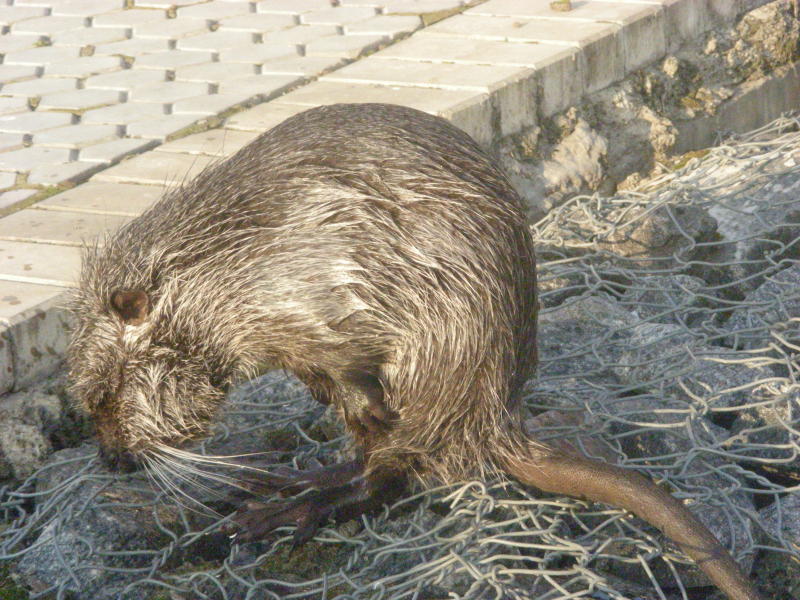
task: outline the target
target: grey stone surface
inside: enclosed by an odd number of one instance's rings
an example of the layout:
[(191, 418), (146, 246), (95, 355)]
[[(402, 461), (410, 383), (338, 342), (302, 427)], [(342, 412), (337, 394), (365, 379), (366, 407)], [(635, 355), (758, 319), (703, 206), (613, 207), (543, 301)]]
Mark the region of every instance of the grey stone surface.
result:
[(117, 90), (99, 89), (81, 89), (67, 92), (48, 93), (42, 96), (38, 108), (41, 110), (51, 110), (49, 109), (79, 111), (117, 104), (122, 98), (122, 92)]
[(0, 194), (0, 208), (5, 209), (13, 206), (20, 202), (22, 202), (33, 196), (37, 193), (37, 189), (22, 188), (6, 191)]
[(100, 235), (110, 230), (114, 230), (130, 219), (122, 216), (48, 211), (26, 209), (14, 213), (0, 220), (0, 240), (29, 241), (40, 243), (50, 243), (77, 246), (92, 242)]
[(43, 163), (64, 163), (70, 161), (70, 150), (62, 148), (53, 148), (33, 146), (0, 154), (0, 169), (17, 171), (18, 172), (26, 172)]
[(23, 423), (16, 419), (8, 419), (0, 420), (0, 479), (12, 478), (19, 480), (26, 478), (38, 469), (43, 463), (52, 450), (50, 444), (37, 427)]
[(28, 181), (31, 184), (48, 185), (57, 185), (63, 183), (75, 183), (86, 180), (89, 176), (98, 170), (98, 165), (86, 164), (88, 163), (74, 161), (61, 164), (51, 164), (49, 163), (37, 165), (30, 170), (28, 174)]
[(125, 138), (112, 141), (96, 144), (82, 148), (77, 158), (84, 162), (101, 163), (106, 165), (115, 163), (124, 157), (130, 154), (134, 154), (151, 148), (157, 143), (153, 140), (146, 140), (131, 138)]
[(211, 162), (211, 157), (165, 153), (145, 153), (125, 161), (100, 173), (94, 177), (93, 181), (115, 182), (148, 184), (169, 186), (191, 178)]
[[(200, 154), (220, 157), (229, 156), (257, 137), (261, 131), (265, 131), (270, 126), (258, 128), (254, 131), (241, 131), (225, 128), (211, 130), (187, 136), (159, 146), (158, 152), (175, 152), (185, 154)], [(272, 114), (279, 114), (279, 110)], [(277, 124), (278, 120), (272, 124)]]
[(79, 125), (75, 124), (68, 126), (50, 129), (35, 133), (32, 137), (33, 144), (37, 146), (47, 146), (71, 148), (78, 148), (111, 140), (116, 139), (119, 133), (118, 127), (110, 125), (91, 125), (85, 124)]
[(85, 212), (101, 214), (113, 214), (129, 216), (137, 216), (161, 197), (165, 190), (162, 186), (96, 182), (91, 181), (46, 199), (37, 204), (38, 209), (57, 210), (72, 212)]

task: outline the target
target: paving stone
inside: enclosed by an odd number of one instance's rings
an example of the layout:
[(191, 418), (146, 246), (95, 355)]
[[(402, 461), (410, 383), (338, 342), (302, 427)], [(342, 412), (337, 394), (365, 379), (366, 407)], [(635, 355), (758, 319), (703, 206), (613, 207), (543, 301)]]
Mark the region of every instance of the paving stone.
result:
[(8, 52), (4, 55), (3, 64), (14, 65), (28, 65), (45, 66), (52, 62), (60, 61), (72, 58), (78, 58), (80, 50), (78, 47), (65, 47), (43, 46), (18, 51)]
[(55, 246), (51, 244), (36, 244), (29, 242), (15, 242), (3, 239), (0, 243), (0, 277), (11, 278), (16, 281), (62, 286), (72, 285), (80, 273), (81, 263), (81, 249), (68, 246)]
[(185, 66), (209, 63), (213, 62), (213, 53), (208, 52), (171, 50), (170, 51), (158, 52), (141, 56), (136, 58), (133, 64), (133, 69), (152, 69), (164, 71), (174, 69), (181, 66)]
[(107, 231), (116, 229), (130, 219), (130, 217), (115, 215), (98, 215), (87, 213), (75, 213), (24, 209), (0, 219), (0, 239), (16, 241), (29, 241), (43, 243), (52, 243), (79, 246), (85, 241), (90, 242)]
[(273, 44), (304, 44), (328, 36), (339, 35), (339, 29), (333, 25), (299, 25), (294, 27), (278, 31), (265, 33), (263, 36), (263, 42)]
[[(192, 179), (208, 165), (217, 160), (213, 157), (167, 153), (148, 152), (131, 158), (94, 176), (92, 182), (133, 183), (159, 185), (167, 187)], [(1, 228), (3, 219), (0, 219)], [(0, 227), (0, 236), (3, 231)]]
[(77, 88), (77, 80), (73, 78), (39, 78), (35, 79), (4, 84), (2, 88), (2, 94), (7, 95), (28, 97), (39, 96), (47, 93), (74, 90)]
[(85, 212), (104, 214), (113, 214), (137, 216), (161, 198), (165, 188), (158, 186), (117, 183), (107, 183), (91, 181), (37, 203), (36, 207), (43, 210), (61, 210)]
[(211, 0), (213, 1), (191, 6), (186, 6), (179, 8), (177, 12), (178, 18), (186, 18), (214, 20), (218, 20), (227, 17), (232, 17), (250, 13), (250, 4), (239, 2), (223, 2)]
[(53, 33), (50, 37), (53, 46), (74, 46), (83, 47), (89, 45), (96, 45), (125, 40), (129, 37), (130, 29), (119, 27), (107, 27), (100, 28), (92, 27)]
[(0, 133), (0, 152), (3, 152), (16, 149), (23, 147), (27, 135), (23, 133)]
[(267, 75), (257, 75), (221, 82), (219, 86), (219, 94), (236, 94), (241, 93), (259, 97), (263, 101), (269, 100), (284, 92), (288, 89), (304, 81), (303, 75), (277, 75), (269, 74)]
[(411, 33), (422, 27), (422, 20), (417, 16), (378, 15), (359, 22), (346, 24), (344, 27), (345, 34), (376, 34), (387, 35), (394, 39), (399, 35)]
[(29, 111), (28, 102), (27, 98), (19, 97), (0, 97), (0, 115), (15, 113), (25, 112)]
[(96, 45), (94, 51), (95, 55), (111, 54), (115, 54), (134, 57), (156, 52), (160, 52), (171, 49), (171, 43), (169, 39), (152, 38), (147, 39), (131, 39), (122, 41)]
[(446, 14), (459, 9), (465, 3), (460, 0), (389, 0), (383, 3), (383, 12), (386, 14), (413, 15), (425, 15), (433, 13), (444, 13)]
[[(14, 186), (16, 183), (16, 179), (17, 177), (15, 173), (3, 172), (0, 175), (0, 189), (7, 189)], [(1, 135), (8, 135), (6, 134), (0, 134)]]
[(255, 64), (240, 63), (215, 62), (176, 68), (175, 73), (175, 81), (199, 82), (218, 83), (225, 80), (238, 78), (257, 74), (257, 68)]
[[(35, 189), (14, 189), (0, 194), (0, 209), (6, 209), (35, 195), (39, 191)], [(5, 173), (2, 175), (10, 175)]]
[(51, 129), (34, 134), (32, 140), (34, 145), (70, 148), (77, 149), (89, 145), (112, 140), (119, 137), (119, 130), (117, 126), (109, 125), (98, 125), (77, 124), (68, 126)]
[(82, 78), (101, 73), (121, 70), (123, 66), (123, 60), (117, 56), (89, 56), (50, 64), (44, 67), (44, 74), (48, 76), (71, 76)]
[[(280, 104), (278, 100), (273, 102), (263, 103), (254, 107), (236, 114), (228, 118), (225, 124), (226, 128), (258, 133), (268, 130), (291, 116), (309, 109), (307, 105)], [(283, 96), (280, 100), (284, 99), (290, 96)]]
[[(261, 133), (257, 131), (241, 131), (224, 128), (219, 128), (184, 137), (164, 144), (158, 147), (157, 152), (174, 152), (186, 154), (198, 154), (219, 157), (228, 157), (256, 138)], [(299, 111), (293, 107), (287, 107), (292, 115)], [(266, 107), (271, 103), (266, 103), (258, 106)], [(274, 116), (278, 111), (273, 111)]]
[(40, 68), (32, 65), (0, 65), (0, 83), (12, 82), (16, 80), (29, 78), (37, 76), (40, 72)]
[(495, 40), (473, 39), (462, 37), (432, 36), (413, 36), (388, 47), (374, 55), (373, 61), (384, 58), (436, 62), (452, 62), (456, 63), (527, 67), (534, 68), (555, 58), (572, 56), (577, 50), (562, 45), (521, 43)]
[(20, 51), (37, 47), (45, 38), (42, 36), (34, 34), (16, 34), (14, 35), (0, 35), (0, 53), (7, 53)]
[(332, 81), (386, 85), (401, 85), (450, 89), (463, 89), (483, 92), (495, 90), (510, 79), (519, 76), (521, 69), (516, 67), (462, 64), (458, 65), (445, 63), (423, 63), (387, 59), (356, 62), (322, 77), (321, 81)]
[(541, 42), (561, 43), (566, 45), (579, 46), (583, 40), (589, 39), (593, 41), (601, 37), (611, 35), (617, 32), (620, 27), (610, 24), (596, 23), (577, 21), (571, 22), (568, 27), (556, 27), (552, 20), (523, 20), (511, 17), (487, 17), (463, 15), (454, 16), (434, 24), (420, 31), (415, 35), (458, 35), (476, 39), (490, 39), (520, 42)]
[(316, 81), (280, 97), (275, 103), (299, 105), (309, 107), (338, 103), (366, 102), (393, 103), (407, 106), (435, 114), (471, 99), (484, 96), (484, 94), (464, 89), (454, 90), (433, 88), (424, 90), (408, 87), (352, 84), (329, 81)]
[(340, 57), (311, 57), (302, 56), (272, 60), (266, 62), (261, 65), (261, 70), (262, 74), (282, 74), (301, 75), (307, 77), (313, 77), (319, 75), (324, 72), (334, 69), (345, 63), (345, 60)]
[(235, 107), (253, 103), (256, 95), (251, 93), (248, 89), (233, 93), (216, 94), (199, 97), (188, 98), (175, 102), (172, 107), (172, 114), (180, 115), (184, 114), (188, 115), (207, 116), (215, 115)]
[[(37, 306), (64, 293), (65, 287), (46, 286), (7, 280), (2, 280), (0, 284), (0, 318), (5, 322), (3, 327), (7, 327), (7, 321), (19, 314)], [(0, 345), (0, 353), (7, 349), (10, 353), (10, 344)], [(0, 383), (5, 379), (5, 373), (0, 373)], [(7, 336), (6, 331), (0, 337)], [(4, 363), (0, 357), (0, 364)]]
[(192, 50), (219, 51), (223, 49), (236, 48), (254, 43), (254, 35), (248, 32), (234, 31), (217, 31), (178, 40), (176, 43), (178, 49), (185, 50)]
[(85, 17), (73, 16), (48, 16), (26, 20), (15, 23), (11, 26), (11, 32), (31, 33), (45, 35), (49, 35), (58, 32), (73, 29), (80, 29), (88, 26), (88, 21)]
[(369, 7), (330, 7), (302, 14), (300, 18), (302, 24), (319, 24), (342, 25), (366, 20), (376, 15), (376, 9)]
[(389, 41), (389, 37), (382, 35), (360, 35), (356, 36), (336, 36), (328, 37), (309, 43), (305, 46), (305, 56), (328, 56), (355, 59), (367, 52), (373, 51)]
[(254, 33), (265, 33), (289, 28), (296, 26), (296, 21), (292, 15), (282, 14), (247, 14), (249, 15), (224, 18), (219, 21), (219, 30), (226, 31), (246, 31)]
[(93, 17), (97, 15), (123, 9), (126, 3), (125, 0), (59, 0), (56, 2), (51, 2), (52, 10), (51, 15), (71, 15)]
[(182, 130), (193, 125), (198, 121), (199, 115), (190, 115), (174, 114), (164, 116), (160, 118), (137, 121), (129, 124), (127, 128), (128, 135), (154, 140), (164, 141), (171, 136), (178, 133)]
[(187, 5), (196, 4), (198, 0), (137, 0), (137, 5), (142, 7), (155, 8), (169, 9), (173, 7), (178, 7)]
[(548, 19), (552, 21), (565, 21), (578, 20), (600, 22), (610, 22), (622, 25), (643, 12), (653, 12), (655, 8), (642, 3), (630, 4), (618, 2), (575, 2), (570, 11), (560, 12), (553, 11), (550, 7), (551, 0), (526, 0), (522, 2), (518, 0), (488, 0), (488, 1), (467, 10), (462, 14), (489, 17), (521, 17), (530, 18), (535, 17)]
[(153, 147), (158, 143), (154, 140), (147, 140), (132, 138), (123, 138), (112, 141), (96, 144), (88, 146), (80, 150), (78, 160), (82, 162), (99, 163), (106, 165), (112, 164), (117, 162), (127, 155), (140, 153)]
[(261, 44), (253, 44), (242, 48), (226, 50), (222, 50), (219, 54), (220, 62), (226, 64), (241, 63), (260, 64), (277, 59), (299, 57), (296, 45), (285, 43), (274, 44), (272, 43), (265, 43)]
[(160, 118), (165, 114), (163, 104), (157, 103), (125, 103), (112, 106), (90, 110), (84, 113), (82, 117), (82, 123), (89, 124), (105, 124), (124, 125), (133, 121), (150, 118)]
[(93, 174), (102, 168), (102, 166), (85, 162), (80, 162), (74, 161), (69, 163), (59, 164), (41, 164), (33, 168), (28, 174), (27, 181), (32, 184), (43, 185), (54, 185), (67, 182), (76, 183), (86, 180)]
[(48, 13), (46, 7), (38, 7), (32, 6), (28, 7), (18, 6), (2, 6), (0, 9), (0, 25), (12, 25), (18, 22), (44, 16)]
[(123, 99), (123, 92), (115, 90), (89, 89), (83, 89), (66, 92), (47, 94), (43, 95), (38, 106), (38, 110), (47, 109), (78, 110), (83, 110), (101, 107), (120, 103)]
[(209, 28), (206, 22), (194, 19), (189, 19), (180, 18), (161, 21), (155, 21), (144, 23), (134, 26), (133, 30), (135, 38), (162, 38), (174, 40), (189, 36), (208, 32)]
[(17, 150), (0, 153), (0, 169), (21, 172), (29, 171), (38, 165), (44, 163), (64, 163), (70, 160), (70, 150), (62, 148), (53, 148), (33, 146)]
[(18, 132), (26, 134), (52, 128), (71, 124), (73, 121), (73, 115), (62, 112), (37, 112), (39, 111), (16, 114), (5, 115), (0, 118), (0, 132)]
[(301, 4), (295, 0), (263, 0), (256, 3), (256, 13), (263, 13), (290, 14), (298, 14), (327, 8), (331, 5), (329, 0), (304, 0)]
[(138, 24), (154, 21), (163, 20), (167, 18), (166, 11), (160, 10), (139, 9), (135, 8), (125, 10), (117, 11), (97, 16), (92, 19), (92, 27), (132, 27)]
[(85, 89), (108, 89), (124, 91), (128, 91), (137, 87), (148, 85), (152, 85), (166, 80), (166, 70), (162, 69), (145, 70), (133, 69), (127, 69), (111, 73), (107, 73), (89, 77), (84, 83)]
[(209, 95), (209, 85), (205, 83), (179, 81), (167, 81), (156, 84), (147, 86), (137, 87), (130, 92), (129, 101), (134, 102), (150, 102), (171, 103), (180, 99), (201, 96)]

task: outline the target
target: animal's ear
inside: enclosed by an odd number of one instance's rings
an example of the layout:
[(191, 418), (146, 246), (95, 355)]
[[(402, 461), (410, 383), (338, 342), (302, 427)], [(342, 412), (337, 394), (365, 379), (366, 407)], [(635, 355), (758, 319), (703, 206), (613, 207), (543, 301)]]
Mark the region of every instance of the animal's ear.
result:
[(122, 290), (111, 293), (111, 307), (123, 320), (126, 324), (133, 325), (139, 325), (143, 323), (148, 315), (150, 308), (150, 302), (147, 293), (141, 290)]

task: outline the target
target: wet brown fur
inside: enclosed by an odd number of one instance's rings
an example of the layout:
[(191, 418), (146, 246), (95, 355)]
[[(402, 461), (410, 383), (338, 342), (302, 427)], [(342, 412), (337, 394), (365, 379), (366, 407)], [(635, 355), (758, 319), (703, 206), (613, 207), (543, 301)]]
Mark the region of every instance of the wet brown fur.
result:
[[(271, 366), (292, 370), (320, 401), (335, 404), (365, 450), (367, 474), (412, 474), (424, 481), (456, 481), (498, 468), (546, 490), (607, 501), (640, 513), (647, 512), (622, 491), (604, 488), (612, 478), (635, 491), (656, 488), (649, 481), (618, 468), (592, 488), (592, 462), (576, 457), (566, 457), (527, 439), (522, 432), (519, 391), (536, 366), (536, 288), (533, 246), (517, 194), (491, 160), (467, 135), (440, 119), (403, 107), (368, 104), (327, 106), (295, 116), (263, 135), (226, 161), (212, 166), (97, 247), (88, 249), (73, 308), (79, 322), (69, 352), (74, 393), (96, 417), (101, 444), (110, 452), (145, 453), (157, 443), (174, 444), (205, 431), (229, 384)], [(365, 430), (362, 417), (369, 398), (379, 396), (392, 421), (379, 432)], [(689, 513), (676, 501), (659, 514), (658, 505), (672, 499), (657, 492), (650, 520), (663, 527)], [(682, 546), (701, 545), (695, 559), (725, 554), (715, 540), (692, 535)], [(757, 598), (739, 574), (724, 582), (732, 599)], [(566, 482), (572, 463), (588, 484)], [(725, 557), (723, 573), (737, 568)]]

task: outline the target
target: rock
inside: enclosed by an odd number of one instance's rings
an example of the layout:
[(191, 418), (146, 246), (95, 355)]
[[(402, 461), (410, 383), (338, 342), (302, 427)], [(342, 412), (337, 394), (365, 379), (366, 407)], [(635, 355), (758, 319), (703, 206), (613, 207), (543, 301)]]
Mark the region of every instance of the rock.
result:
[(624, 291), (619, 300), (620, 306), (634, 313), (640, 320), (686, 326), (696, 323), (704, 314), (703, 308), (708, 302), (696, 293), (706, 288), (705, 282), (699, 278), (681, 274), (665, 276), (654, 275), (635, 279), (625, 286)]
[(36, 426), (28, 424), (18, 419), (8, 418), (0, 422), (0, 479), (13, 478), (17, 480), (25, 479), (36, 471), (43, 463), (52, 450), (50, 443)]
[(0, 398), (0, 420), (15, 419), (19, 421), (38, 428), (45, 433), (59, 426), (61, 422), (63, 413), (61, 400), (56, 396), (37, 391), (13, 393)]
[[(788, 495), (777, 496), (774, 503), (759, 511), (759, 519), (772, 539), (768, 542), (796, 553), (800, 548), (800, 494), (796, 491)], [(800, 598), (800, 567), (796, 558), (790, 554), (781, 552), (765, 552), (760, 556), (755, 567), (761, 588), (769, 598)]]
[(603, 162), (607, 153), (607, 141), (590, 127), (585, 120), (578, 118), (571, 133), (565, 137), (554, 147), (550, 159), (543, 162), (542, 170), (547, 195), (555, 194), (564, 197), (574, 195), (584, 190), (594, 190), (598, 188), (604, 176)]

